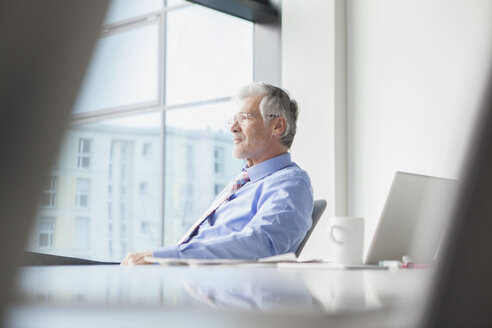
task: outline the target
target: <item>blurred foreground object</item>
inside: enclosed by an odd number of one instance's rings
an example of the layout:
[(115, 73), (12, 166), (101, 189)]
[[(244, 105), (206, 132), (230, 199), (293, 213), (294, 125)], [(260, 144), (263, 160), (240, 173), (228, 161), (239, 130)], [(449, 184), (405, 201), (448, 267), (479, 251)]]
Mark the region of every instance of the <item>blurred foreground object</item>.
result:
[(484, 92), (481, 111), (476, 121), (475, 133), (469, 146), (467, 162), (461, 178), (462, 184), (457, 196), (456, 205), (449, 224), (449, 230), (443, 243), (433, 287), (430, 293), (422, 327), (492, 327), (492, 313), (490, 309), (492, 305), (492, 262), (490, 258), (490, 251), (492, 247), (492, 240), (490, 236), (492, 229), (492, 203), (490, 199), (492, 192), (492, 76), (489, 69), (489, 80)]
[(46, 178), (59, 146), (64, 129), (86, 69), (108, 5), (108, 1), (18, 0), (5, 0), (0, 3), (0, 146), (3, 158), (0, 162), (0, 256), (2, 260), (0, 267), (0, 317), (9, 301), (17, 266), (20, 264), (32, 221), (38, 208), (37, 204)]

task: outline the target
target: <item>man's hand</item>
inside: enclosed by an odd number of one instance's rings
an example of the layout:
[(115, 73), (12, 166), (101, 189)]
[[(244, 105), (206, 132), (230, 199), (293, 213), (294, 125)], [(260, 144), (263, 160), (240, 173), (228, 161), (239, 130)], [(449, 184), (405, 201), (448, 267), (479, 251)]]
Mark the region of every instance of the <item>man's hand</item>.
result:
[(142, 252), (140, 253), (128, 253), (124, 260), (119, 264), (122, 266), (131, 266), (136, 265), (153, 264), (144, 260), (145, 257), (150, 257), (152, 256), (152, 252)]

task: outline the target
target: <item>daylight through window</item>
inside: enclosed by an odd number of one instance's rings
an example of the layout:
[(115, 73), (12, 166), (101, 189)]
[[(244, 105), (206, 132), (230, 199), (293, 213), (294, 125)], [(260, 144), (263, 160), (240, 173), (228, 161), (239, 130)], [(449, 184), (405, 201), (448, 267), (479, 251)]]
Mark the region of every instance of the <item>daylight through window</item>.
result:
[(240, 86), (250, 83), (253, 78), (253, 23), (188, 2), (155, 0), (137, 1), (113, 0), (111, 5), (75, 105), (70, 122), (49, 181), (42, 194), (39, 212), (39, 228), (33, 234), (29, 249), (36, 251), (108, 261), (119, 261), (130, 251), (150, 250), (161, 246), (174, 244), (207, 208), (213, 199), (244, 165), (243, 161), (233, 159), (231, 155), (233, 145), (227, 120), (237, 108), (231, 98)]

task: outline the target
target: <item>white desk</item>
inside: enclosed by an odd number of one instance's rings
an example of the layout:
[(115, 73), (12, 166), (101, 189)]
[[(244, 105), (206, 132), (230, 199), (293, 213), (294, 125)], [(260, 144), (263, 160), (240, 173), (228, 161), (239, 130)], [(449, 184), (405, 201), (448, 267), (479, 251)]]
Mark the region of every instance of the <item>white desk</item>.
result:
[(102, 266), (60, 266), (56, 267), (27, 267), (20, 270), (18, 285), (18, 300), (9, 312), (7, 326), (14, 327), (67, 327), (67, 322), (73, 327), (154, 327), (196, 326), (198, 322), (200, 327), (246, 327), (254, 325), (258, 327), (306, 327), (323, 325), (334, 320), (340, 323), (347, 313), (367, 323), (366, 318), (377, 313), (378, 319), (387, 322), (389, 311), (397, 301), (399, 308), (412, 309), (419, 301), (431, 272), (427, 270), (409, 270), (391, 271), (369, 270), (323, 270), (311, 269), (243, 268), (214, 266), (188, 267), (141, 266), (136, 267)]

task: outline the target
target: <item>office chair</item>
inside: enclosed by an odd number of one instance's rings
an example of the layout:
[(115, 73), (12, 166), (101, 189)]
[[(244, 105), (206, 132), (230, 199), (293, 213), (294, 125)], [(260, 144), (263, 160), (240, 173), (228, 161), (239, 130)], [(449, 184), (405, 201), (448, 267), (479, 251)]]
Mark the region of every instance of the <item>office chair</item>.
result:
[(312, 225), (310, 229), (309, 229), (301, 243), (298, 248), (296, 252), (296, 257), (300, 257), (299, 256), (307, 241), (312, 233), (320, 218), (327, 206), (327, 201), (323, 199), (319, 199), (314, 201), (314, 204), (312, 216)]

